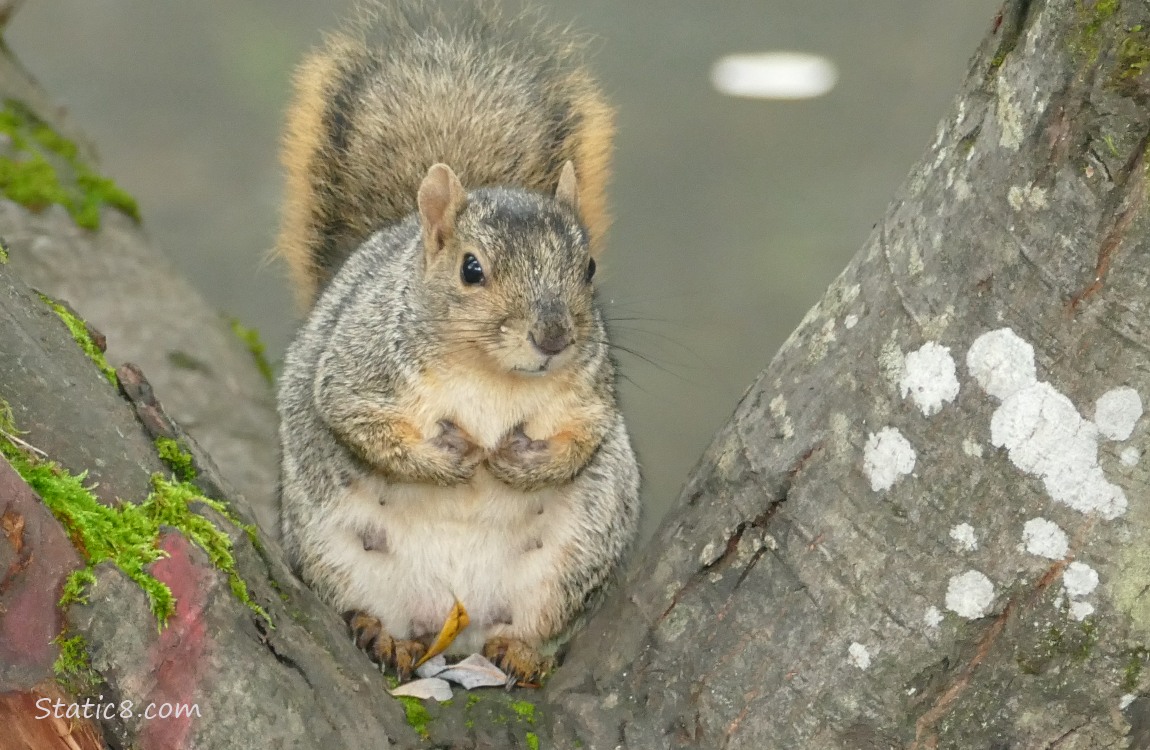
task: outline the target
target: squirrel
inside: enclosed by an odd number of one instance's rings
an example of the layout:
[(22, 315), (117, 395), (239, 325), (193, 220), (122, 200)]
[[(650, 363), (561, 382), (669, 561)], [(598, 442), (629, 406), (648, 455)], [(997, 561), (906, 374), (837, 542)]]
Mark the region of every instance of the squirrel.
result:
[(279, 390), (282, 538), (295, 571), (346, 618), (359, 648), (406, 681), (458, 601), (471, 620), (448, 649), (449, 656), (480, 652), (520, 683), (534, 683), (553, 666), (558, 649), (611, 585), (636, 535), (640, 510), (638, 465), (615, 395), (615, 371), (602, 315), (595, 303), (593, 279), (607, 224), (606, 196), (614, 113), (582, 61), (580, 40), (524, 14), (505, 17), (489, 0), (452, 7), (402, 0), (384, 0), (331, 37), (299, 65), (282, 154), (288, 180), (278, 250), (310, 312), (286, 354)]

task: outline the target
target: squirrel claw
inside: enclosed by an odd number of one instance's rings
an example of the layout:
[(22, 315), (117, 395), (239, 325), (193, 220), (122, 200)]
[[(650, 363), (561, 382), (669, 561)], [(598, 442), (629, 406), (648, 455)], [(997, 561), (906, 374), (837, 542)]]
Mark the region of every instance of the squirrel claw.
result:
[(534, 684), (552, 667), (551, 659), (542, 656), (536, 648), (521, 640), (501, 637), (494, 637), (485, 642), (482, 655), (509, 675), (509, 684), (529, 685)]
[(545, 452), (549, 446), (547, 441), (533, 439), (526, 435), (524, 427), (521, 423), (504, 438), (499, 448), (500, 452), (524, 457)]
[(447, 454), (447, 464), (441, 468), (441, 473), (435, 480), (442, 484), (449, 485), (468, 480), (473, 474), (475, 469), (483, 459), (483, 454), (467, 433), (448, 419), (439, 421), (440, 433), (429, 441), (437, 449)]
[(554, 457), (551, 441), (533, 439), (526, 434), (521, 424), (504, 437), (498, 447), (487, 459), (488, 468), (495, 478), (512, 487), (525, 491), (531, 491), (544, 486), (552, 485), (569, 478), (555, 473)]
[(409, 680), (416, 664), (426, 651), (427, 646), (420, 641), (395, 639), (384, 629), (380, 620), (359, 610), (344, 614), (357, 646), (384, 669), (390, 667), (394, 669), (401, 683)]

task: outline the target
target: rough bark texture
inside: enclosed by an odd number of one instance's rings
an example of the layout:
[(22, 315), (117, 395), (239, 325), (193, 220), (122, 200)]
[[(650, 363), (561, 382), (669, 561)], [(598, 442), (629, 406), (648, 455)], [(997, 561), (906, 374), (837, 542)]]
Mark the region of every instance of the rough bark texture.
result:
[[(498, 691), (431, 710), (420, 740), (336, 619), (284, 569), (274, 540), (259, 551), (212, 509), (196, 506), (235, 540), (238, 570), (276, 626), (274, 631), (230, 593), (223, 574), (174, 529), (159, 536), (168, 557), (150, 566), (180, 597), (169, 627), (157, 632), (142, 590), (111, 565), (100, 565), (90, 603), (67, 608), (68, 631), (82, 633), (108, 696), (196, 702), (204, 718), (184, 723), (105, 720), (100, 728), (113, 747), (792, 748), (1150, 748), (1150, 456), (1145, 401), (1150, 399), (1150, 250), (1146, 200), (1150, 119), (1150, 5), (1141, 0), (1007, 2), (932, 144), (868, 242), (761, 375), (703, 457), (681, 499), (622, 587), (573, 644), (565, 664), (540, 693), (519, 693), (539, 706), (531, 716)], [(11, 265), (0, 267), (0, 388), (27, 440), (72, 470), (100, 477), (102, 499), (143, 497), (149, 474), (162, 470), (151, 439), (173, 430), (136, 372), (121, 368), (126, 403), (77, 351), (56, 317), (13, 277)], [(4, 530), (17, 564), (21, 544), (59, 545), (59, 532), (0, 463), (0, 488), (16, 487)], [(27, 697), (45, 677), (43, 654), (35, 665), (4, 666), (4, 689)], [(17, 597), (36, 577), (12, 562), (0, 596)], [(205, 492), (226, 496), (226, 485), (198, 453)], [(71, 558), (65, 553), (44, 570), (42, 588), (56, 588)], [(32, 604), (54, 623), (56, 594)]]
[[(550, 689), (559, 706), (574, 699), (593, 705), (584, 728), (605, 748), (618, 735), (625, 747), (822, 748), (1053, 748), (1147, 747), (1150, 718), (1145, 662), (1150, 626), (1150, 467), (1147, 417), (1140, 416), (1126, 441), (1098, 440), (1077, 420), (1095, 418), (1095, 399), (1121, 385), (1150, 400), (1150, 259), (1146, 204), (1148, 139), (1147, 2), (1008, 2), (933, 143), (864, 247), (752, 386), (697, 468), (678, 508), (637, 564), (624, 591), (579, 642)], [(967, 356), (981, 334), (1008, 327), (1035, 349), (1036, 378), (1065, 395), (1082, 418), (1055, 410), (1029, 423), (1016, 452), (992, 445), (991, 418), (1004, 404), (973, 379)], [(1067, 491), (1057, 469), (1077, 461), (1061, 453), (1079, 437), (1096, 455), (1105, 478), (1125, 491), (1126, 513), (1081, 513), (1052, 497), (1085, 498), (1086, 484)], [(957, 396), (928, 417), (903, 385), (917, 364), (906, 356), (930, 342), (946, 346), (957, 365)], [(867, 466), (866, 444), (886, 427), (895, 427), (918, 454), (911, 472), (883, 491), (871, 487), (883, 464)], [(1040, 517), (1056, 523), (1068, 536), (1069, 548), (1049, 560), (1023, 546), (1025, 522)], [(980, 571), (994, 587), (990, 604), (963, 617), (962, 574)], [(1074, 560), (1091, 566), (1101, 584), (1075, 603), (1063, 596), (1064, 574)], [(1055, 462), (1045, 479), (1023, 470), (1025, 448)], [(1056, 436), (1040, 446), (1026, 440)]]

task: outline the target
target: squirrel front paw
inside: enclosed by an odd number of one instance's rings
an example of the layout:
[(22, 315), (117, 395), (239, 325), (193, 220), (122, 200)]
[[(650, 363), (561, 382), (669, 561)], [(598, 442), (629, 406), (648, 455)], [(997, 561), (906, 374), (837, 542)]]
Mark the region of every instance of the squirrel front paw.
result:
[(562, 457), (557, 455), (553, 441), (533, 439), (526, 435), (523, 426), (519, 425), (504, 437), (500, 444), (487, 458), (488, 469), (496, 479), (514, 488), (524, 491), (532, 491), (546, 486), (560, 484), (570, 480), (575, 472)]
[(473, 475), (483, 456), (482, 452), (462, 429), (448, 420), (441, 420), (438, 424), (440, 431), (438, 435), (425, 441), (424, 446), (425, 450), (420, 452), (412, 472), (413, 478), (445, 486), (455, 485), (468, 481)]
[(361, 611), (350, 611), (344, 615), (357, 646), (384, 669), (393, 668), (400, 682), (405, 682), (410, 679), (416, 664), (426, 651), (427, 646), (420, 641), (395, 639), (384, 629), (379, 619)]

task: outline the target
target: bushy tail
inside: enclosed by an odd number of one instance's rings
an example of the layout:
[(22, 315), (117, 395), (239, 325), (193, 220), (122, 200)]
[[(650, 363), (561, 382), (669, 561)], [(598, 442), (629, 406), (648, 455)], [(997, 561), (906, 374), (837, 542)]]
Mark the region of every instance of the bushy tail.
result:
[(374, 231), (413, 212), (418, 185), (432, 163), (449, 164), (468, 189), (499, 185), (553, 192), (564, 162), (573, 160), (579, 183), (580, 211), (597, 253), (609, 223), (606, 202), (614, 113), (582, 61), (583, 41), (571, 32), (544, 25), (534, 13), (503, 14), (490, 2), (433, 3), (397, 0), (361, 4), (357, 18), (307, 57), (297, 70), (282, 154), (287, 177), (284, 213), (277, 251), (287, 262), (301, 300), (308, 306), (350, 253)]

